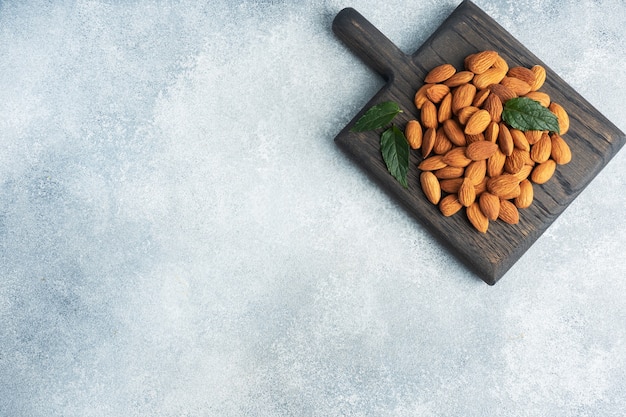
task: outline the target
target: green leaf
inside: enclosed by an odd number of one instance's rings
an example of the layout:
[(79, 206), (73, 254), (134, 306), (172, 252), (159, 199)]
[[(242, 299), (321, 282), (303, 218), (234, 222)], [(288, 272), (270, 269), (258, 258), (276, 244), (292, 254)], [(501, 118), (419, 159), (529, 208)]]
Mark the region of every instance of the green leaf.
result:
[(409, 162), (409, 144), (403, 132), (394, 125), (382, 133), (381, 138), (381, 150), (383, 158), (388, 170), (400, 183), (404, 188), (408, 188), (407, 178), (407, 174)]
[(505, 105), (503, 106), (502, 119), (512, 127), (523, 131), (534, 130), (544, 130), (559, 133), (558, 119), (552, 112), (538, 102), (534, 100), (524, 97), (518, 97), (506, 101)]
[(386, 102), (374, 106), (365, 112), (355, 124), (351, 131), (356, 132), (360, 132), (382, 128), (392, 121), (395, 116), (402, 111), (397, 103), (390, 101)]

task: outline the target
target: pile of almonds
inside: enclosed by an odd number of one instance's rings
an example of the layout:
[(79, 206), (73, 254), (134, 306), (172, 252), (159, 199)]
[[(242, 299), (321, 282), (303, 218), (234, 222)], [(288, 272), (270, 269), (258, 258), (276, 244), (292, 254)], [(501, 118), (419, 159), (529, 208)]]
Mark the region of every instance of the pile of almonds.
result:
[[(510, 68), (504, 59), (495, 51), (482, 51), (464, 58), (465, 71), (457, 71), (451, 64), (443, 64), (431, 70), (424, 79), (425, 84), (415, 94), (414, 103), (420, 111), (420, 120), (410, 120), (405, 127), (405, 135), (412, 149), (421, 149), (423, 161), (418, 165), (422, 190), (429, 201), (438, 206), (443, 216), (451, 216), (465, 208), (468, 220), (478, 231), (486, 233), (490, 221), (500, 220), (510, 224), (519, 223), (519, 209), (530, 207), (534, 197), (533, 184), (543, 184), (551, 178), (558, 164), (567, 164), (571, 159), (571, 150), (562, 137), (569, 129), (569, 117), (561, 105), (554, 103), (546, 93), (538, 91), (546, 80), (546, 71), (540, 64), (529, 68), (519, 66)], [(511, 127), (502, 120), (503, 104), (514, 97), (527, 97), (547, 108), (557, 117), (560, 133), (531, 130), (525, 132)]]

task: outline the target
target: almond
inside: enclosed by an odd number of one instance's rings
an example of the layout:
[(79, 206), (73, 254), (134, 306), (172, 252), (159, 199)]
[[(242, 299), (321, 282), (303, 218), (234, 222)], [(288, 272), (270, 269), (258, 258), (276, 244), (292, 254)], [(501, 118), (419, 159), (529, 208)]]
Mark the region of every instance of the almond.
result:
[(452, 94), (449, 92), (443, 99), (439, 105), (438, 114), (438, 123), (442, 123), (446, 120), (452, 118), (452, 109), (451, 105), (452, 101)]
[(445, 133), (442, 127), (439, 127), (436, 131), (435, 142), (433, 146), (433, 152), (436, 154), (442, 155), (446, 153), (454, 147), (452, 143), (448, 138)]
[(489, 112), (492, 121), (498, 123), (501, 121), (501, 117), (503, 109), (503, 105), (499, 98), (494, 95), (490, 95), (485, 101), (483, 105), (483, 109), (487, 110)]
[[(553, 176), (557, 165), (570, 162), (572, 154), (567, 142), (560, 136), (569, 130), (569, 116), (562, 106), (551, 101), (550, 95), (537, 90), (545, 83), (546, 69), (539, 65), (528, 68), (519, 65), (511, 67), (496, 51), (488, 50), (469, 55), (464, 60), (465, 70), (457, 71), (451, 64), (442, 64), (432, 69), (425, 77), (424, 84), (415, 92), (414, 103), (421, 112), (419, 119), (408, 121), (404, 133), (412, 149), (420, 149), (424, 159), (419, 165), (422, 188), (427, 199), (438, 207), (444, 217), (452, 216), (464, 207), (469, 221), (478, 230), (486, 234), (491, 219), (513, 224), (520, 222), (519, 209), (531, 207), (534, 197), (533, 183), (543, 184)], [(536, 101), (557, 116), (561, 134), (545, 131), (523, 131), (508, 126), (502, 119), (503, 104), (514, 97), (525, 97)]]
[(442, 158), (443, 162), (450, 166), (461, 167), (465, 167), (470, 164), (472, 160), (466, 157), (466, 147), (456, 147), (447, 152)]
[(422, 145), (421, 149), (423, 158), (427, 158), (433, 149), (436, 137), (436, 130), (433, 128), (427, 128), (423, 135)]
[(532, 91), (536, 91), (540, 89), (543, 85), (546, 79), (546, 72), (545, 68), (540, 65), (536, 65), (531, 68), (531, 70), (535, 76), (535, 80), (531, 85), (531, 89)]
[(504, 168), (505, 171), (511, 174), (516, 174), (522, 169), (525, 164), (527, 151), (515, 148), (511, 155), (506, 157)]
[(532, 147), (530, 154), (531, 159), (537, 163), (541, 164), (549, 159), (551, 154), (551, 140), (548, 133), (543, 133), (541, 139), (536, 143)]
[(460, 86), (460, 85), (468, 83), (473, 79), (474, 75), (471, 71), (460, 71), (455, 74), (445, 81), (444, 80), (444, 84), (451, 88)]
[(466, 170), (464, 167), (459, 167), (448, 166), (434, 171), (435, 176), (439, 179), (446, 179), (459, 178), (463, 176)]
[(448, 165), (443, 161), (443, 157), (440, 155), (434, 155), (425, 159), (418, 165), (418, 169), (425, 171), (433, 171), (441, 169)]
[(484, 51), (471, 55), (466, 59), (466, 63), (467, 69), (475, 74), (481, 74), (488, 70), (492, 66), (498, 55), (495, 51), (487, 50), (489, 51)]
[(519, 79), (523, 81), (527, 84), (531, 86), (535, 81), (535, 76), (534, 72), (530, 69), (525, 67), (520, 66), (516, 66), (509, 69), (507, 76)]
[(476, 55), (475, 53), (473, 54), (467, 55), (464, 59), (464, 68), (467, 69), (468, 69), (468, 64), (470, 61)]
[(530, 156), (530, 151), (524, 151), (520, 153), (523, 155), (524, 160), (524, 164), (527, 165), (533, 166), (536, 165), (535, 161), (532, 160)]
[(447, 80), (451, 77), (456, 73), (455, 67), (450, 64), (442, 64), (432, 69), (426, 76), (424, 81), (427, 83), (441, 83)]
[(471, 162), (465, 169), (464, 172), (465, 177), (470, 179), (473, 184), (476, 185), (480, 184), (486, 176), (486, 170), (487, 164), (486, 160), (480, 160)]
[(521, 191), (521, 187), (518, 185), (514, 187), (510, 190), (510, 191), (499, 196), (502, 199), (506, 200), (510, 200), (516, 198), (520, 195)]
[(466, 214), (470, 223), (479, 231), (483, 233), (487, 232), (489, 224), (489, 220), (482, 212), (478, 203), (474, 202), (473, 204), (469, 206), (466, 210)]
[(466, 177), (461, 184), (458, 193), (458, 200), (463, 206), (467, 207), (474, 203), (476, 196), (474, 185), (471, 180), (471, 179)]
[(552, 102), (549, 106), (549, 110), (557, 117), (559, 126), (559, 134), (564, 135), (569, 129), (570, 122), (569, 117), (567, 113), (563, 107), (559, 103)]
[(504, 85), (500, 84), (493, 84), (487, 87), (491, 93), (499, 97), (503, 104), (510, 99), (514, 98), (518, 96), (512, 89)]
[(553, 133), (551, 136), (551, 157), (556, 163), (560, 165), (569, 163), (572, 159), (572, 155), (571, 150), (569, 146), (565, 141), (559, 134)]
[(472, 106), (468, 106), (459, 110), (457, 116), (459, 121), (462, 125), (466, 125), (469, 120), (473, 114), (480, 110), (479, 108)]
[(439, 203), (439, 207), (442, 214), (447, 217), (451, 216), (455, 214), (460, 211), (463, 206), (459, 201), (456, 194), (449, 194), (441, 199)]
[(446, 95), (450, 92), (449, 87), (443, 84), (434, 84), (426, 90), (426, 94), (429, 100), (434, 103), (440, 103)]
[(497, 55), (496, 59), (495, 59), (493, 64), (493, 68), (498, 68), (504, 70), (505, 74), (508, 70), (509, 66), (505, 59), (499, 55)]
[(490, 94), (490, 90), (486, 88), (476, 92), (474, 99), (472, 102), (472, 106), (479, 107), (481, 107), (487, 98)]
[(472, 143), (467, 146), (465, 154), (470, 159), (474, 161), (485, 160), (492, 156), (498, 149), (498, 145), (495, 143), (486, 140)]
[(499, 214), (500, 208), (500, 198), (488, 192), (485, 192), (480, 195), (479, 200), (479, 206), (482, 212), (488, 219), (493, 221), (497, 220)]
[(495, 177), (501, 175), (503, 171), (506, 158), (506, 156), (499, 148), (487, 161), (487, 174), (491, 177)]
[(423, 86), (418, 89), (414, 97), (414, 102), (415, 106), (419, 109), (422, 109), (423, 105), (428, 99), (426, 92), (433, 84), (424, 84)]
[(487, 190), (487, 183), (489, 178), (486, 175), (485, 177), (479, 184), (475, 185), (475, 187), (476, 195), (479, 196)]
[(540, 140), (544, 131), (536, 130), (528, 130), (530, 131), (525, 131), (525, 135), (528, 143), (530, 144), (528, 145), (533, 145)]
[(506, 75), (506, 71), (502, 69), (496, 68), (491, 68), (478, 75), (474, 76), (472, 82), (476, 87), (478, 89), (484, 89), (493, 84), (497, 84), (501, 82)]
[(531, 91), (531, 86), (527, 83), (517, 78), (511, 77), (505, 77), (501, 80), (501, 84), (509, 88), (513, 91), (519, 96), (523, 96)]
[(426, 100), (423, 105), (421, 111), (421, 120), (423, 127), (428, 128), (432, 128), (436, 129), (438, 125), (437, 115), (437, 111), (436, 107), (434, 103), (428, 100)]
[(476, 87), (472, 84), (464, 84), (458, 87), (457, 87), (453, 94), (452, 101), (452, 110), (454, 114), (458, 114), (459, 111), (463, 108), (471, 105), (474, 99), (476, 92)]
[(500, 123), (499, 128), (498, 142), (500, 149), (504, 155), (509, 156), (512, 152), (514, 148), (514, 143), (510, 131), (505, 123)]
[(485, 140), (485, 136), (484, 133), (478, 133), (480, 134), (470, 135), (465, 135), (466, 143), (466, 145), (468, 145), (475, 142), (483, 141)]
[(440, 200), (441, 196), (441, 189), (438, 180), (432, 172), (427, 171), (420, 174), (420, 182), (422, 190), (429, 201), (433, 204), (438, 204)]
[(511, 175), (514, 175), (520, 182), (528, 178), (530, 175), (534, 167), (531, 165), (524, 165), (520, 171)]
[(452, 119), (448, 119), (443, 122), (443, 128), (445, 133), (448, 138), (454, 145), (459, 146), (466, 146), (466, 140), (465, 135), (461, 127), (456, 120)]
[(519, 180), (514, 176), (510, 174), (503, 174), (498, 176), (490, 178), (487, 183), (487, 190), (491, 193), (495, 195), (500, 197), (504, 195), (510, 194), (517, 187), (519, 187)]
[(526, 151), (530, 151), (530, 145), (528, 141), (524, 132), (518, 129), (512, 128), (510, 132), (513, 142), (515, 148), (520, 149)]
[(556, 163), (553, 159), (549, 159), (542, 163), (535, 166), (531, 174), (531, 179), (534, 183), (539, 184), (543, 184), (549, 180), (553, 175), (555, 171), (556, 167)]
[(464, 132), (469, 135), (481, 133), (485, 130), (491, 121), (491, 117), (488, 111), (481, 109), (472, 115), (466, 124)]
[(519, 223), (519, 212), (517, 208), (514, 204), (507, 200), (501, 199), (500, 204), (500, 208), (498, 218), (506, 223), (511, 224), (515, 224)]
[(463, 181), (463, 178), (452, 178), (454, 179), (449, 179), (441, 180), (440, 183), (441, 190), (447, 193), (452, 193), (450, 194), (458, 193), (458, 192)]
[(528, 208), (532, 203), (534, 196), (534, 192), (532, 183), (526, 179), (520, 182), (520, 195), (515, 198), (514, 202), (517, 208)]
[(484, 139), (491, 142), (496, 143), (497, 143), (499, 131), (499, 124), (493, 121), (492, 121), (487, 128), (484, 133)]
[(549, 95), (543, 92), (535, 91), (531, 91), (524, 96), (528, 98), (534, 100), (538, 102), (543, 106), (547, 108), (550, 104), (551, 99)]
[(410, 120), (407, 124), (405, 128), (405, 135), (409, 144), (412, 149), (419, 149), (422, 144), (422, 129), (420, 123), (416, 120)]

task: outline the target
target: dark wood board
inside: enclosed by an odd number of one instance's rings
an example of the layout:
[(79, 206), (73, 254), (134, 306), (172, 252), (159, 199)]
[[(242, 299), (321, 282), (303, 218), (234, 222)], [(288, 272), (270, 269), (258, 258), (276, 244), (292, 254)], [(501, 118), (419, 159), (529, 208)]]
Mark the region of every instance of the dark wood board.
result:
[[(484, 12), (471, 2), (466, 0), (455, 9), (447, 19), (416, 52), (410, 55), (404, 53), (354, 9), (348, 8), (338, 13), (333, 22), (333, 31), (349, 48), (386, 81), (385, 85), (335, 138), (336, 143), (385, 189), (471, 269), (489, 285), (495, 284), (541, 235), (557, 217), (592, 180), (625, 143), (625, 135), (556, 74)], [(408, 179), (409, 188), (405, 189), (388, 173), (380, 152), (380, 132), (353, 133), (350, 129), (362, 114), (372, 106), (384, 101), (395, 100), (404, 111), (393, 120), (402, 130), (408, 120), (418, 118), (418, 111), (413, 103), (414, 95), (429, 70), (442, 63), (450, 63), (461, 70), (464, 57), (480, 50), (496, 50), (512, 66), (519, 65), (529, 67), (538, 64), (546, 67), (547, 81), (541, 89), (567, 110), (570, 118), (570, 129), (564, 137), (572, 149), (573, 159), (569, 164), (558, 166), (555, 175), (544, 185), (534, 185), (535, 199), (531, 207), (520, 210), (520, 223), (514, 226), (499, 221), (491, 222), (486, 234), (476, 232), (462, 212), (450, 217), (443, 217), (438, 208), (429, 202), (420, 190), (418, 166), (422, 155), (417, 151), (411, 151)]]

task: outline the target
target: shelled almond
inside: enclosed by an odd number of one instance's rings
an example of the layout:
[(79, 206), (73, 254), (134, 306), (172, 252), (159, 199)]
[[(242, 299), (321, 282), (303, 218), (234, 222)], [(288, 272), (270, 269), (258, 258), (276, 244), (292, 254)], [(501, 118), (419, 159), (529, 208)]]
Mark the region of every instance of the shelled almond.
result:
[[(548, 94), (539, 90), (546, 80), (546, 70), (538, 64), (529, 68), (521, 66), (511, 66), (495, 51), (483, 51), (467, 56), (460, 71), (450, 64), (439, 65), (428, 73), (421, 88), (415, 93), (414, 104), (420, 111), (420, 121), (412, 120), (407, 123), (406, 135), (412, 149), (421, 149), (423, 161), (417, 166), (422, 172), (420, 179), (422, 190), (431, 203), (437, 205), (444, 216), (452, 216), (464, 209), (469, 222), (480, 232), (486, 233), (490, 222), (499, 221), (510, 224), (518, 224), (521, 210), (531, 206), (534, 198), (533, 184), (544, 184), (553, 176), (558, 166), (571, 162), (571, 150), (563, 136), (569, 128), (569, 118), (565, 109), (558, 103), (553, 102)], [(557, 117), (560, 132), (518, 130), (507, 124), (502, 117), (503, 106), (510, 98), (527, 97), (541, 104)]]

